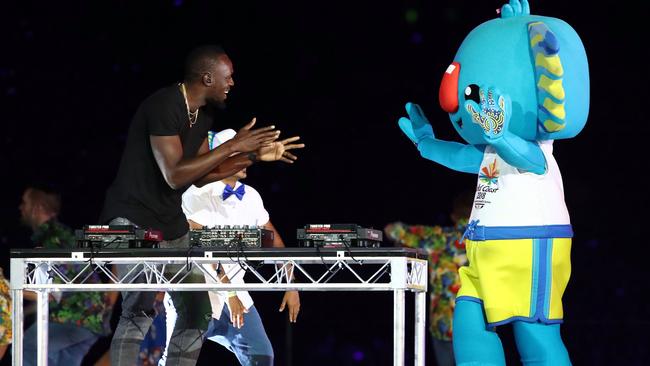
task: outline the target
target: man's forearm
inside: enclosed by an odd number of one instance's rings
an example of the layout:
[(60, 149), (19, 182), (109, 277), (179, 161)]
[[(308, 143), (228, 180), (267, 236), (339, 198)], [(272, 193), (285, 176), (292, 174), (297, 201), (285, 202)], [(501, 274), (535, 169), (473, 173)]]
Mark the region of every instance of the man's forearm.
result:
[(150, 136), (153, 154), (165, 180), (172, 189), (181, 189), (188, 186), (208, 174), (227, 160), (232, 154), (239, 153), (234, 148), (230, 141), (223, 144), (218, 148), (208, 151), (207, 148), (207, 139), (199, 150), (199, 155), (189, 158), (183, 158), (183, 153), (182, 144), (178, 136)]
[[(171, 174), (172, 180), (177, 188), (195, 184), (206, 176), (211, 174), (223, 164), (232, 158), (229, 157), (233, 152), (228, 145), (224, 144), (218, 148), (201, 155), (191, 158), (181, 160), (176, 166)], [(223, 179), (228, 176), (223, 177), (212, 181)]]
[(280, 235), (277, 230), (269, 220), (267, 223), (263, 225), (264, 228), (273, 232), (273, 240), (272, 247), (285, 247), (285, 245)]
[(32, 301), (37, 301), (38, 296), (36, 292), (30, 290), (26, 290), (24, 291), (23, 292), (23, 299), (24, 299)]
[(200, 188), (204, 185), (227, 178), (244, 169), (252, 165), (253, 161), (245, 154), (239, 154), (234, 156), (233, 156), (226, 159), (210, 172), (193, 183), (193, 184)]

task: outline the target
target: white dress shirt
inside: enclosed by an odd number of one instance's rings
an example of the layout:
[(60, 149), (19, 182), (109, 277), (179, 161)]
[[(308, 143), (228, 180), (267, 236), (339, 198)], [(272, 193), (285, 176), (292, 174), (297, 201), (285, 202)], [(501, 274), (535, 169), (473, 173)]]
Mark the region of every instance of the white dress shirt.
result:
[[(265, 209), (260, 194), (253, 188), (244, 184), (245, 193), (240, 201), (234, 193), (225, 200), (221, 198), (226, 185), (220, 180), (201, 187), (192, 186), (182, 195), (182, 208), (187, 218), (203, 226), (212, 227), (218, 225), (234, 225), (263, 226), (269, 222), (269, 214)], [(208, 291), (210, 299), (214, 318), (219, 319), (227, 296), (226, 292)], [(231, 283), (244, 283), (244, 277), (245, 271), (237, 264), (224, 264), (223, 268)], [(247, 291), (237, 291), (237, 295), (245, 308), (249, 309), (253, 304), (253, 300)], [(212, 265), (203, 265), (216, 279), (218, 274)], [(213, 278), (206, 276), (206, 283), (214, 283)], [(238, 189), (242, 183), (237, 182), (234, 189)]]

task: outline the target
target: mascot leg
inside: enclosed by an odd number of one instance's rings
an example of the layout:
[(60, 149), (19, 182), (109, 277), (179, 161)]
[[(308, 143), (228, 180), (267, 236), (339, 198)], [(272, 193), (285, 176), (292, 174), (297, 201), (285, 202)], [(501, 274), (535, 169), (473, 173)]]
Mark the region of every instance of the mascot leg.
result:
[(505, 358), (501, 342), (496, 332), (487, 329), (486, 321), (483, 311), (482, 305), (477, 302), (465, 300), (458, 300), (454, 311), (453, 328), (453, 347), (457, 365), (468, 366), (482, 366), (505, 365)]
[(518, 321), (513, 323), (515, 338), (518, 350), (523, 364), (527, 366), (544, 366), (548, 365), (559, 366), (571, 365), (568, 353), (562, 341), (560, 333), (560, 324), (529, 323)]

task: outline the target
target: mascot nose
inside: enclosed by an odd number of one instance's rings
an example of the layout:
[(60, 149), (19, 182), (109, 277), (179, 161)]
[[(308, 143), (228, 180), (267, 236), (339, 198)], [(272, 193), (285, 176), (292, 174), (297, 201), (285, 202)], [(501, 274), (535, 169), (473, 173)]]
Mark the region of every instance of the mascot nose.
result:
[(439, 102), (443, 110), (449, 113), (455, 113), (458, 109), (459, 104), (458, 97), (458, 82), (460, 69), (460, 65), (458, 62), (454, 62), (448, 66), (448, 67), (444, 74), (440, 87), (439, 94)]

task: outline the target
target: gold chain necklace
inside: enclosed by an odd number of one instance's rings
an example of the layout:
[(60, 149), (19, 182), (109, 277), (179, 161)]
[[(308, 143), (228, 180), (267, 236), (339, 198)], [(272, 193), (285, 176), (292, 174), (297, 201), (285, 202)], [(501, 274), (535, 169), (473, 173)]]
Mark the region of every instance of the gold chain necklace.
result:
[(197, 122), (198, 118), (199, 109), (198, 108), (195, 112), (191, 112), (189, 106), (186, 89), (184, 83), (180, 83), (182, 94), (183, 94), (186, 107), (189, 121), (189, 123), (190, 129)]

